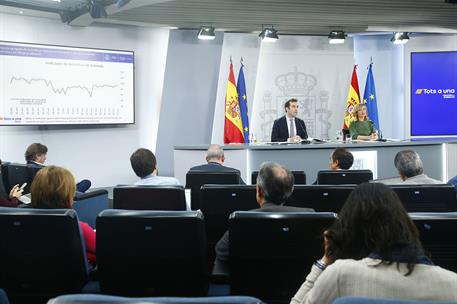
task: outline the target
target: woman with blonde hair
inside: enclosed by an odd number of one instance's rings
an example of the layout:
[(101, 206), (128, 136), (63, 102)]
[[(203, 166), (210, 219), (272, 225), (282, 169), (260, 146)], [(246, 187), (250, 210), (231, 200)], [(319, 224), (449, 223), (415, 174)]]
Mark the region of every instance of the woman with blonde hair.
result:
[[(67, 209), (72, 208), (73, 200), (76, 191), (75, 180), (71, 172), (64, 168), (55, 166), (47, 166), (40, 170), (36, 175), (32, 183), (31, 188), (32, 203), (33, 208), (46, 209)], [(80, 221), (79, 223), (85, 243), (87, 258), (91, 265), (95, 265), (96, 259), (96, 236), (95, 232), (87, 223)]]
[(374, 140), (379, 139), (374, 129), (373, 121), (369, 120), (367, 115), (367, 111), (366, 104), (356, 104), (354, 111), (355, 120), (350, 123), (349, 128), (350, 134), (352, 139), (357, 140)]

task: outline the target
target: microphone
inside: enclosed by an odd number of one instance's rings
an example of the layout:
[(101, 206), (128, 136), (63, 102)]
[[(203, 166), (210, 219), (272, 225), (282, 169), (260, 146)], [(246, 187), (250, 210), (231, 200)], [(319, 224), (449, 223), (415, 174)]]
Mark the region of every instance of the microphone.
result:
[(382, 142), (386, 142), (387, 140), (383, 138), (381, 130), (378, 130), (378, 137), (377, 141)]
[[(298, 124), (305, 135), (307, 137), (302, 139), (307, 139), (308, 137), (305, 127), (304, 129), (303, 126), (299, 123)], [(296, 123), (298, 121), (299, 122), (299, 120), (296, 119)], [(296, 124), (297, 126), (297, 123)]]

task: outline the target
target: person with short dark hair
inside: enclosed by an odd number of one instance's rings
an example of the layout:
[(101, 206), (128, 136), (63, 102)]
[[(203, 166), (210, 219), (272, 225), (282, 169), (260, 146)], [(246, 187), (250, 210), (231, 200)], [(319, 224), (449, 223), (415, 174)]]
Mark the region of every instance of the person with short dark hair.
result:
[[(217, 144), (211, 144), (208, 149), (206, 157), (207, 164), (195, 166), (189, 169), (189, 172), (194, 171), (203, 171), (232, 172), (240, 172), (239, 170), (234, 168), (228, 167), (223, 165), (225, 161), (225, 157), (223, 148)], [(240, 178), (240, 184), (245, 184), (241, 177)]]
[(48, 150), (47, 146), (44, 145), (40, 143), (33, 143), (27, 147), (25, 154), (25, 159), (27, 164), (35, 164), (39, 166), (43, 166), (44, 162), (45, 162)]
[[(47, 158), (48, 147), (40, 143), (33, 143), (27, 147), (25, 154), (25, 159), (27, 164), (34, 167), (39, 168), (43, 168), (45, 167), (44, 163)], [(84, 179), (76, 184), (77, 193), (83, 193), (87, 191), (91, 186), (91, 181), (87, 179)]]
[(334, 299), (346, 296), (360, 296), (374, 298), (388, 298), (416, 300), (457, 301), (457, 274), (434, 265), (424, 253), (417, 228), (408, 215), (396, 193), (385, 185), (377, 183), (363, 183), (351, 192), (333, 225), (323, 234), (324, 242), (324, 256), (314, 263), (305, 281), (292, 299), (292, 304), (309, 303), (332, 303)]
[(332, 152), (331, 157), (331, 161), (329, 165), (330, 169), (335, 170), (347, 170), (351, 168), (352, 164), (353, 164), (354, 158), (351, 152), (342, 147), (338, 147)]
[(134, 184), (137, 185), (180, 185), (179, 181), (175, 178), (171, 177), (158, 176), (157, 163), (155, 155), (150, 150), (143, 148), (139, 148), (131, 155), (130, 160), (132, 168), (136, 175), (142, 179)]
[[(310, 208), (301, 208), (289, 206), (284, 206), (284, 204), (291, 194), (292, 194), (294, 186), (294, 177), (290, 170), (283, 166), (273, 162), (264, 162), (261, 166), (257, 179), (256, 192), (256, 200), (260, 207), (251, 211), (272, 212), (313, 212), (314, 210)], [(229, 233), (227, 231), (216, 245), (216, 258), (221, 263), (227, 263), (229, 259)]]
[(297, 118), (299, 105), (297, 99), (292, 98), (285, 103), (284, 108), (286, 114), (282, 117), (274, 121), (271, 136), (271, 141), (274, 142), (299, 142), (304, 139), (307, 139), (308, 137), (305, 124), (303, 120)]
[[(68, 209), (72, 208), (74, 196), (76, 191), (75, 180), (71, 172), (65, 168), (54, 166), (48, 166), (38, 171), (33, 181), (30, 189), (31, 193), (31, 205), (33, 208), (46, 209)], [(93, 267), (96, 263), (96, 232), (86, 223), (79, 220), (79, 225), (85, 242), (86, 254), (88, 260)]]

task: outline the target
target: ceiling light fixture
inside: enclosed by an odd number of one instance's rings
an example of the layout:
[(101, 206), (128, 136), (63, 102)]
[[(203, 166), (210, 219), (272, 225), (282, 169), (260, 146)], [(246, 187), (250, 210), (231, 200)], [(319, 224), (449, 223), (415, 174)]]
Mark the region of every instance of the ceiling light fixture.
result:
[(215, 39), (216, 35), (215, 36), (215, 31), (214, 27), (210, 26), (201, 26), (198, 33), (198, 39), (203, 40), (211, 40)]
[(90, 0), (89, 5), (89, 12), (92, 18), (96, 19), (99, 18), (103, 18), (107, 17), (107, 13), (104, 6), (96, 1), (97, 0)]
[(262, 25), (262, 30), (260, 34), (259, 35), (260, 38), (261, 36), (262, 42), (276, 42), (279, 38), (277, 31), (272, 25), (268, 27), (264, 27), (264, 25)]
[(408, 42), (410, 38), (407, 32), (398, 32), (394, 33), (391, 39), (391, 41), (392, 43), (397, 45), (404, 44)]
[(345, 39), (347, 35), (341, 30), (334, 30), (336, 31), (331, 31), (328, 36), (330, 45), (331, 44), (341, 44), (345, 42)]

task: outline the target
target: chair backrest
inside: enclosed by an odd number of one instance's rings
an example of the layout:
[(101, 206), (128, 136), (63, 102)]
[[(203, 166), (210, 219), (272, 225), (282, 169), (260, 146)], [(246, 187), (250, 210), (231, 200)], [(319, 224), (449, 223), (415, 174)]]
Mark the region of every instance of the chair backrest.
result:
[(445, 184), (441, 185), (437, 184), (438, 185), (392, 185), (390, 186), (397, 194), (408, 212), (452, 212), (457, 211), (457, 203), (455, 190), (454, 186)]
[(295, 212), (291, 213), (280, 213), (236, 211), (229, 218), (230, 262), (230, 282), (232, 295), (245, 294), (255, 296), (269, 303), (273, 301), (289, 301), (301, 285), (313, 262), (323, 254), (322, 237), (323, 233), (333, 222), (336, 217), (334, 213)]
[(203, 212), (206, 228), (209, 257), (210, 261), (214, 260), (214, 247), (217, 242), (228, 229), (228, 219), (230, 214), (235, 211), (245, 211), (259, 208), (256, 199), (256, 187), (252, 185), (203, 185), (201, 188), (201, 211)]
[(419, 231), (421, 241), (426, 252), (430, 253), (432, 261), (437, 265), (457, 273), (457, 212), (451, 213), (411, 213), (409, 214)]
[(17, 184), (21, 185), (24, 183), (28, 183), (24, 189), (23, 193), (25, 194), (30, 192), (30, 187), (34, 178), (37, 173), (41, 168), (36, 166), (26, 164), (12, 163), (3, 163), (1, 166), (1, 170), (2, 178), (4, 186), (6, 192), (9, 193), (13, 187)]
[[(60, 294), (80, 292), (88, 278), (88, 269), (85, 251), (84, 241), (81, 234), (77, 215), (75, 210), (69, 209), (48, 209), (0, 208), (0, 286), (6, 290), (10, 298), (25, 297), (49, 298)], [(31, 299), (29, 303), (35, 303)]]
[(239, 171), (230, 171), (226, 172), (222, 171), (199, 171), (195, 170), (187, 172), (186, 177), (186, 188), (191, 188), (191, 209), (194, 210), (200, 209), (200, 189), (202, 185), (207, 184), (240, 184), (240, 175)]
[[(291, 171), (294, 177), (294, 184), (301, 184), (305, 185), (306, 183), (306, 173), (303, 171)], [(251, 184), (254, 185), (256, 184), (257, 179), (259, 171), (253, 171), (251, 175)]]
[(176, 210), (174, 211), (186, 210), (185, 192), (183, 186), (118, 186), (113, 189), (113, 208), (116, 209), (141, 210)]
[(96, 190), (84, 193), (76, 196), (73, 203), (72, 208), (77, 211), (78, 217), (81, 221), (85, 222), (95, 229), (96, 219), (97, 215), (104, 210), (109, 208), (108, 197), (108, 191), (103, 189), (99, 190)]
[(63, 295), (49, 301), (48, 304), (96, 304), (117, 303), (140, 304), (166, 304), (189, 303), (212, 304), (262, 304), (263, 302), (259, 299), (252, 297), (244, 296), (200, 297), (162, 297), (134, 298), (104, 295), (90, 294), (83, 294), (79, 295)]
[(112, 294), (134, 296), (161, 295), (170, 296), (202, 296), (207, 295), (209, 271), (207, 260), (206, 237), (203, 216), (200, 211), (140, 211), (118, 210), (105, 210), (97, 217), (97, 259), (99, 275), (102, 292)]
[(373, 174), (371, 170), (322, 170), (318, 172), (317, 184), (324, 185), (329, 185), (350, 184), (360, 184), (368, 181), (373, 179)]
[(312, 208), (318, 212), (333, 212), (338, 213), (341, 209), (349, 195), (356, 186), (354, 185), (338, 185), (334, 186), (324, 185), (296, 185), (292, 194), (287, 201), (286, 205), (298, 207), (303, 207)]
[(0, 289), (0, 304), (9, 304), (9, 300), (6, 294), (3, 289)]

